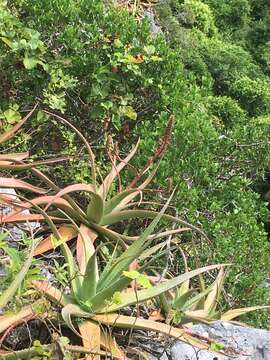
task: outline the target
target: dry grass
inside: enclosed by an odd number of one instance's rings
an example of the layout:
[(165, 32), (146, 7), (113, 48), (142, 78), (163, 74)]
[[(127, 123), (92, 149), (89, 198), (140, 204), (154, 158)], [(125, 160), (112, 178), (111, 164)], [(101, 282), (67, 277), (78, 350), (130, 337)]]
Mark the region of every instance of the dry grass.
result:
[(150, 10), (151, 9), (157, 4), (158, 0), (112, 0), (108, 0), (109, 3), (116, 7), (120, 8), (124, 8), (129, 12), (135, 16), (138, 20), (142, 18), (143, 17), (146, 10)]

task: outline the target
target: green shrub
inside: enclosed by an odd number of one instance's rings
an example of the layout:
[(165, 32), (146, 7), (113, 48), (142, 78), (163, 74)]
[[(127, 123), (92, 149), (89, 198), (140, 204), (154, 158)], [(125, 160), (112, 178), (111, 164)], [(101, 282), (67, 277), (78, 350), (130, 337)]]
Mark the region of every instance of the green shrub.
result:
[(231, 92), (238, 100), (242, 107), (248, 111), (251, 116), (257, 116), (269, 113), (270, 109), (270, 81), (267, 79), (260, 79), (254, 80), (246, 76), (240, 78), (234, 82), (231, 86)]
[(234, 99), (226, 96), (210, 96), (208, 100), (208, 106), (210, 113), (214, 115), (217, 119), (222, 121), (222, 124), (226, 126), (226, 127), (230, 127), (234, 125), (238, 122), (242, 122), (246, 120), (247, 116), (245, 112)]
[(215, 16), (216, 21), (218, 26), (222, 31), (229, 32), (233, 32), (238, 29), (242, 30), (247, 26), (250, 19), (250, 14), (251, 10), (250, 5), (250, 0), (222, 0), (218, 1), (212, 0), (206, 0), (203, 2), (207, 3), (212, 10)]
[(180, 12), (176, 15), (180, 23), (186, 26), (191, 27), (195, 27), (200, 30), (207, 35), (211, 36), (215, 34), (217, 30), (215, 24), (214, 17), (211, 10), (208, 5), (205, 4), (199, 0), (185, 0), (180, 8)]

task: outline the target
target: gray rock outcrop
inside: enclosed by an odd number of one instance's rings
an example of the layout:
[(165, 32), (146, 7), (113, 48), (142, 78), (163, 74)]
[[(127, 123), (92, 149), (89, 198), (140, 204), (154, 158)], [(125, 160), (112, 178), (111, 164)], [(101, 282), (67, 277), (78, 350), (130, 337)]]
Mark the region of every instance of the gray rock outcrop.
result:
[(241, 326), (226, 322), (218, 321), (210, 325), (199, 324), (195, 326), (191, 329), (201, 335), (207, 336), (228, 347), (235, 349), (239, 352), (238, 355), (228, 356), (218, 356), (206, 350), (199, 350), (187, 344), (181, 342), (177, 342), (158, 359), (163, 360), (230, 360), (234, 359), (241, 360), (270, 360), (270, 331)]

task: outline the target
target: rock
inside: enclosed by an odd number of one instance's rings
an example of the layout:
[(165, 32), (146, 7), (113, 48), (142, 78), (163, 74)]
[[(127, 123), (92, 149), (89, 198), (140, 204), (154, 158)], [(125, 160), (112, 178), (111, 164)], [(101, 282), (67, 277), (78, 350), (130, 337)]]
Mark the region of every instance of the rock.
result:
[(150, 10), (148, 10), (144, 13), (149, 22), (150, 26), (150, 32), (151, 32), (153, 36), (155, 36), (160, 33), (162, 32), (161, 28), (156, 24), (155, 17), (154, 13)]
[(231, 347), (239, 351), (239, 355), (235, 355), (231, 357), (218, 356), (208, 351), (195, 349), (194, 347), (181, 342), (177, 342), (158, 359), (163, 360), (230, 360), (234, 359), (241, 360), (270, 360), (270, 331), (245, 327), (226, 322), (218, 321), (210, 325), (199, 324), (195, 326), (191, 329), (201, 335), (207, 336), (228, 347)]

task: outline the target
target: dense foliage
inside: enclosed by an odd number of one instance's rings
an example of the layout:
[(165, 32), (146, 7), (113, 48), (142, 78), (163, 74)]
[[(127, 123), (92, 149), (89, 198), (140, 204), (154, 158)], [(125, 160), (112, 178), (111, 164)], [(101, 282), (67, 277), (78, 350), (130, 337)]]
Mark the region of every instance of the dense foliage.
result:
[[(126, 12), (97, 0), (45, 0), (41, 2), (22, 0), (0, 0), (0, 119), (3, 129), (7, 129), (38, 101), (40, 108), (49, 108), (69, 118), (99, 150), (106, 149), (109, 136), (119, 143), (119, 148), (124, 151), (141, 136), (139, 155), (134, 164), (139, 168), (152, 153), (163, 133), (170, 114), (176, 116), (171, 146), (160, 165), (155, 186), (168, 193), (172, 185), (178, 188), (175, 203), (178, 216), (204, 229), (211, 240), (211, 245), (198, 236), (193, 239), (196, 248), (182, 245), (191, 262), (198, 256), (200, 263), (233, 262), (233, 269), (228, 277), (227, 288), (229, 303), (252, 305), (269, 301), (269, 292), (260, 287), (262, 280), (269, 275), (269, 244), (265, 228), (269, 215), (263, 192), (269, 190), (264, 176), (269, 169), (270, 159), (269, 127), (270, 91), (269, 65), (270, 61), (269, 29), (270, 5), (263, 1), (247, 0), (236, 1), (162, 0), (155, 7), (156, 17), (163, 33), (152, 34), (147, 16), (139, 22)], [(22, 151), (29, 147), (35, 155), (43, 156), (61, 151), (66, 154), (81, 154), (73, 133), (61, 125), (55, 123), (40, 111), (25, 133), (21, 133), (16, 143)], [(70, 172), (60, 166), (54, 169), (54, 176), (68, 184), (80, 180), (89, 181), (91, 177), (82, 157), (72, 162)], [(100, 166), (104, 168), (104, 151), (100, 151)], [(265, 317), (257, 318), (256, 325), (266, 324)]]

